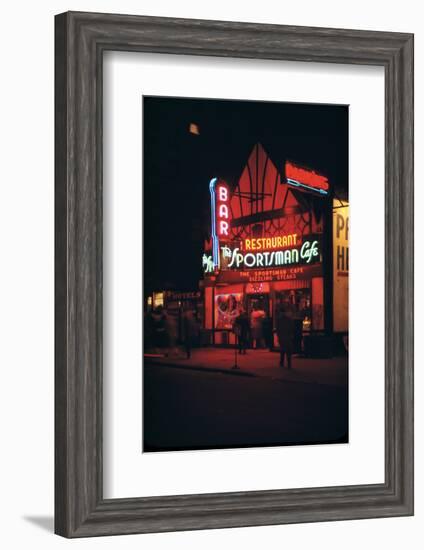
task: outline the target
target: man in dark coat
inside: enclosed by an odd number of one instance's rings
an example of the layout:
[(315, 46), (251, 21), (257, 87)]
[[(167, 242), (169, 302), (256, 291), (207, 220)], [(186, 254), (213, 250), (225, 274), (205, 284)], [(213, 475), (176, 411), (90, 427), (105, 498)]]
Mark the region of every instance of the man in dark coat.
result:
[(293, 351), (294, 327), (294, 323), (290, 309), (288, 304), (283, 304), (280, 309), (277, 315), (276, 326), (276, 330), (280, 347), (280, 366), (284, 367), (285, 356), (287, 355), (287, 364), (289, 369), (291, 369), (291, 358)]
[(273, 321), (271, 317), (267, 315), (266, 315), (262, 323), (263, 333), (266, 345), (269, 351), (273, 351), (274, 346), (273, 325)]
[(234, 322), (233, 330), (237, 337), (238, 341), (238, 348), (239, 354), (246, 354), (246, 350), (249, 339), (250, 326), (248, 317), (245, 311), (243, 309)]

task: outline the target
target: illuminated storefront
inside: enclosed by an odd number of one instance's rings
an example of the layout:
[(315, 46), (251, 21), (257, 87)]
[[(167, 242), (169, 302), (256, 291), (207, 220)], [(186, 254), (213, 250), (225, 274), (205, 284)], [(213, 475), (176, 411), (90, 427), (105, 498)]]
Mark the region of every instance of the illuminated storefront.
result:
[[(327, 336), (338, 330), (347, 331), (348, 233), (348, 205), (346, 200), (337, 214), (333, 214), (334, 193), (326, 176), (286, 160), (279, 171), (261, 145), (256, 144), (234, 189), (218, 177), (211, 180), (209, 186), (211, 202), (211, 238), (206, 242), (202, 260), (204, 277), (200, 284), (204, 294), (204, 328), (210, 331), (212, 344), (234, 343), (233, 322), (243, 308), (251, 319), (258, 311), (275, 325), (276, 310), (282, 302), (289, 303), (302, 333)], [(339, 241), (333, 257), (333, 239)], [(340, 216), (334, 220), (339, 225), (333, 230), (333, 216)], [(333, 270), (334, 261), (339, 262), (339, 269)], [(337, 302), (337, 315), (332, 311)], [(346, 260), (341, 267), (342, 254)], [(336, 284), (333, 289), (333, 278)]]

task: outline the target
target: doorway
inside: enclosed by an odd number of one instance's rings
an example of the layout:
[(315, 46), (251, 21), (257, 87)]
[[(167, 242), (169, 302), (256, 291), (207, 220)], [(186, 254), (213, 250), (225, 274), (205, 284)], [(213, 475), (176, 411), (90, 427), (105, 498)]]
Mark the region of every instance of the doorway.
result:
[(271, 337), (272, 339), (272, 327), (270, 317), (270, 305), (269, 294), (247, 294), (247, 314), (248, 314), (251, 331), (251, 347), (259, 349), (272, 346)]

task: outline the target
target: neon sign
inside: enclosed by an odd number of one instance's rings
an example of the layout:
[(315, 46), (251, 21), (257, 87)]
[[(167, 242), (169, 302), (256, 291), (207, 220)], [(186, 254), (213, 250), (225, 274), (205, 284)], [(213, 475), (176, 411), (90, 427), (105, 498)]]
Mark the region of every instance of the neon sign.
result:
[(214, 269), (214, 265), (212, 256), (210, 255), (206, 255), (204, 252), (202, 259), (202, 266), (204, 270), (205, 273), (213, 273)]
[(216, 198), (217, 220), (216, 222), (217, 226), (217, 235), (221, 240), (228, 239), (229, 235), (229, 198), (230, 196), (228, 186), (220, 181), (216, 187)]
[(215, 268), (219, 268), (219, 241), (225, 241), (229, 239), (230, 221), (230, 194), (228, 186), (217, 178), (212, 178), (209, 184), (209, 188), (211, 196), (211, 214), (212, 252), (213, 264)]
[(223, 261), (225, 260), (227, 269), (263, 268), (268, 267), (289, 266), (301, 264), (311, 264), (320, 261), (320, 249), (318, 240), (309, 239), (304, 241), (300, 248), (289, 248), (282, 250), (276, 250), (260, 252), (247, 252), (242, 250), (238, 247), (232, 249), (228, 246), (221, 247)]
[(288, 184), (297, 187), (327, 195), (329, 191), (329, 183), (327, 177), (319, 174), (314, 171), (308, 170), (297, 166), (288, 161), (285, 164), (286, 179)]
[(247, 251), (248, 250), (261, 250), (276, 249), (291, 246), (298, 244), (298, 234), (289, 234), (280, 236), (257, 238), (248, 238), (243, 241), (243, 249)]

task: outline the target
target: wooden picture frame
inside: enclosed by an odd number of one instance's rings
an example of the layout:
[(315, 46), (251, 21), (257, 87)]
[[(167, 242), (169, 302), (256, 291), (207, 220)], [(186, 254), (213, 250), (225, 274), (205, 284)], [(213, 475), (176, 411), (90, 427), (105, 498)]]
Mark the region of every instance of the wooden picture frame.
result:
[[(353, 519), (413, 515), (413, 34), (333, 29), (69, 12), (56, 16), (55, 61), (55, 156), (55, 300), (55, 440), (55, 532), (66, 537), (77, 537)], [(148, 52), (383, 66), (385, 71), (385, 442), (385, 482), (381, 484), (120, 499), (104, 499), (102, 487), (102, 101), (102, 55), (105, 50)]]

